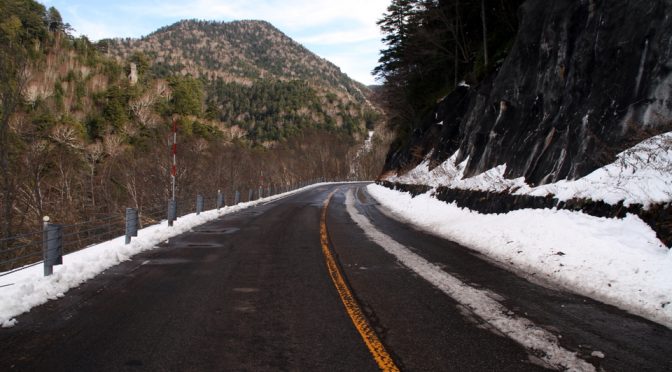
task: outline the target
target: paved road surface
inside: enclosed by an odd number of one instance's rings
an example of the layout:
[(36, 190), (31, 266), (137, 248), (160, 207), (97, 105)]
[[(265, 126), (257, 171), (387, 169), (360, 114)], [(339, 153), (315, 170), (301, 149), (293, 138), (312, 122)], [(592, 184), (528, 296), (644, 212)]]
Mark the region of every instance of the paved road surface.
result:
[(632, 371), (672, 371), (672, 331), (595, 301), (532, 283), (505, 270), (465, 248), (410, 228), (387, 216), (359, 183), (319, 187), (220, 218), (197, 228), (112, 269), (66, 294), (65, 298), (45, 304), (18, 318), (18, 326), (0, 330), (0, 370), (89, 371), (223, 371), (370, 371), (386, 368), (414, 371), (524, 371), (569, 366), (581, 370)]

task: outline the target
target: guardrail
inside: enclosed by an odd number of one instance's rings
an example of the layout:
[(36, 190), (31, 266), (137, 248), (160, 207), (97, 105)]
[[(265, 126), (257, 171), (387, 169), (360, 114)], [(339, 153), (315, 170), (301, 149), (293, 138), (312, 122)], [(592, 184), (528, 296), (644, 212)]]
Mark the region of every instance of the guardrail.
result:
[[(125, 235), (125, 244), (130, 244), (132, 237), (138, 236), (138, 230), (167, 220), (169, 227), (180, 217), (193, 213), (199, 214), (208, 208), (219, 209), (227, 206), (227, 196), (219, 189), (215, 196), (208, 197), (197, 193), (195, 202), (188, 200), (169, 200), (167, 205), (136, 208), (127, 208), (122, 212), (72, 224), (58, 224), (51, 221), (49, 217), (44, 217), (42, 230), (30, 232), (0, 239), (0, 277), (22, 269), (44, 263), (44, 276), (52, 275), (54, 265), (62, 264), (64, 255), (117, 237), (121, 235)], [(244, 201), (248, 202), (295, 190), (325, 180), (320, 179), (308, 182), (300, 182), (294, 185), (261, 187), (249, 190)], [(236, 190), (231, 197), (231, 205), (241, 204), (241, 192)]]

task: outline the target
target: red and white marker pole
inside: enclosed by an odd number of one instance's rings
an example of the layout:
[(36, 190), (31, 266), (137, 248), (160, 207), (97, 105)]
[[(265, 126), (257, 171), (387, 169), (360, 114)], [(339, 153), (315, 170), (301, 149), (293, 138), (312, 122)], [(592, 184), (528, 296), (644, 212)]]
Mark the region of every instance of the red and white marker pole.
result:
[(177, 120), (173, 118), (173, 126), (172, 130), (173, 134), (172, 157), (171, 177), (172, 187), (172, 200), (175, 201), (176, 176), (177, 170), (176, 162), (177, 146)]

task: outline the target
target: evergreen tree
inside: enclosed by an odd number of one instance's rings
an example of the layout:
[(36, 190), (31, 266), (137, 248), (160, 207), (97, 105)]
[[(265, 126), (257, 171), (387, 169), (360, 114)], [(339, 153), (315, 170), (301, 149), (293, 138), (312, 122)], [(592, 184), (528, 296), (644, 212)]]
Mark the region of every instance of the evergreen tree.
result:
[(517, 29), (517, 20), (515, 12), (522, 1), (468, 0), (392, 0), (387, 12), (378, 23), (385, 35), (383, 39), (386, 47), (381, 53), (379, 64), (373, 71), (383, 82), (382, 96), (390, 115), (390, 124), (402, 133), (410, 131), (434, 105), (437, 100), (444, 96), (457, 85), (459, 80), (466, 80), (475, 84), (495, 67), (490, 61), (491, 55), (498, 59), (504, 56)]

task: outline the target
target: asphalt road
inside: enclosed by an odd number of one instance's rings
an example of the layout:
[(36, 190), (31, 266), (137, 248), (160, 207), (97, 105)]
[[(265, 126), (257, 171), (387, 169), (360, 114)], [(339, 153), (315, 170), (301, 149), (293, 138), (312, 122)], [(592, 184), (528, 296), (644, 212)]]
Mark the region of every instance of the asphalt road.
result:
[[(413, 371), (520, 371), (564, 368), (548, 355), (568, 355), (576, 369), (616, 371), (672, 371), (672, 330), (598, 302), (528, 281), (457, 244), (417, 231), (387, 216), (359, 183), (319, 187), (229, 215), (194, 229), (105, 272), (70, 292), (17, 318), (18, 326), (0, 330), (0, 370), (89, 371), (123, 370), (172, 371), (374, 371), (382, 367)], [(459, 284), (455, 293), (429, 282), (421, 273), (388, 252), (353, 220), (355, 215), (370, 221), (369, 230), (406, 248), (411, 258)], [(492, 317), (469, 300), (485, 292)], [(528, 341), (540, 334), (551, 335), (550, 343), (531, 347)], [(523, 328), (508, 330), (518, 324)]]

